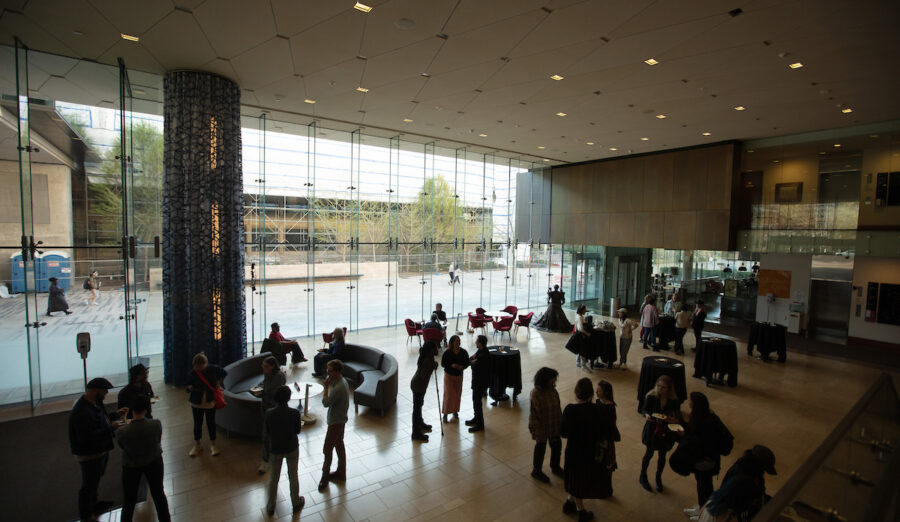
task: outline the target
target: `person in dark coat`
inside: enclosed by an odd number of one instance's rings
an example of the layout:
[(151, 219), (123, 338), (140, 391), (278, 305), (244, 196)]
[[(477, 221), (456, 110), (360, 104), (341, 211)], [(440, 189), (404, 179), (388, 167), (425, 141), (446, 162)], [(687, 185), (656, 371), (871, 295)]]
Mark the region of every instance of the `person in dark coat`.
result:
[(692, 515), (699, 515), (699, 507), (705, 505), (713, 491), (713, 477), (720, 472), (722, 449), (727, 448), (730, 453), (731, 441), (724, 441), (723, 438), (733, 438), (717, 415), (711, 411), (708, 399), (702, 392), (692, 392), (689, 396), (688, 405), (689, 409), (688, 420), (684, 422), (685, 432), (682, 442), (692, 438), (697, 447), (698, 458), (694, 465), (693, 472), (697, 485), (698, 504), (696, 508), (689, 508), (684, 511)]
[(695, 346), (692, 351), (696, 351), (696, 347), (701, 343), (702, 333), (707, 315), (705, 308), (705, 304), (703, 300), (698, 300), (694, 311), (691, 318), (691, 325), (693, 329), (695, 337)]
[(108, 416), (103, 405), (104, 399), (113, 386), (106, 378), (95, 378), (88, 382), (84, 394), (75, 403), (68, 418), (68, 432), (71, 451), (76, 457), (81, 468), (82, 483), (78, 493), (78, 509), (81, 522), (96, 520), (95, 515), (107, 511), (114, 503), (110, 501), (98, 502), (97, 495), (100, 480), (105, 472), (109, 456), (109, 451), (113, 449), (113, 432), (125, 423), (121, 420), (128, 412), (127, 408), (119, 409), (114, 415)]
[(587, 521), (593, 518), (593, 513), (584, 508), (584, 499), (598, 499), (607, 498), (612, 495), (609, 469), (613, 455), (606, 446), (601, 443), (609, 439), (611, 431), (609, 423), (601, 416), (599, 410), (591, 400), (594, 394), (592, 382), (587, 378), (582, 378), (576, 384), (575, 389), (576, 403), (567, 405), (563, 411), (561, 431), (561, 436), (567, 439), (565, 451), (565, 490), (569, 494), (563, 506), (563, 513), (577, 513), (579, 522)]
[(412, 439), (428, 443), (429, 439), (425, 432), (431, 432), (432, 426), (424, 422), (422, 414), (422, 408), (430, 379), (433, 372), (438, 367), (438, 363), (435, 359), (437, 352), (437, 345), (432, 341), (426, 341), (420, 349), (418, 358), (416, 371), (410, 382), (410, 386), (413, 396), (412, 429), (413, 427)]
[(642, 433), (642, 442), (646, 448), (642, 461), (639, 483), (646, 491), (652, 491), (647, 475), (647, 470), (654, 453), (658, 453), (658, 462), (656, 474), (656, 488), (659, 493), (664, 490), (661, 478), (666, 462), (666, 454), (672, 447), (674, 443), (674, 435), (667, 424), (679, 422), (680, 412), (680, 401), (674, 389), (674, 383), (671, 377), (667, 375), (662, 375), (657, 379), (656, 386), (648, 392), (644, 400), (642, 412), (646, 418)]
[[(117, 408), (131, 408), (133, 401), (139, 397), (146, 397), (149, 403), (152, 399), (157, 398), (148, 380), (149, 370), (145, 365), (139, 363), (129, 369), (129, 383), (124, 387), (120, 391), (117, 398)], [(151, 408), (149, 405), (145, 417), (149, 419), (153, 418), (151, 414)], [(126, 418), (132, 418), (133, 413), (130, 409)]]
[[(278, 360), (273, 356), (268, 356), (262, 361), (263, 381), (256, 386), (262, 389), (257, 393), (252, 393), (261, 399), (261, 416), (264, 419), (268, 410), (276, 406), (275, 394), (280, 388), (286, 384), (286, 377), (284, 373), (281, 369)], [(266, 423), (264, 422), (262, 428), (261, 460), (258, 467), (258, 473), (263, 474), (268, 470), (270, 465), (269, 452), (269, 434)]]
[(152, 496), (159, 522), (169, 522), (171, 518), (163, 483), (164, 469), (161, 444), (162, 426), (161, 421), (147, 418), (150, 406), (149, 396), (139, 394), (132, 401), (129, 413), (133, 415), (133, 421), (117, 430), (115, 435), (123, 453), (122, 460), (123, 465), (122, 478), (124, 499), (121, 517), (121, 522), (131, 522), (138, 496), (138, 492), (142, 477), (146, 479), (147, 486)]
[(752, 484), (754, 493), (753, 499), (748, 509), (750, 518), (756, 515), (767, 500), (765, 485), (765, 474), (776, 475), (775, 462), (775, 455), (768, 447), (761, 445), (755, 445), (752, 449), (746, 450), (742, 456), (735, 461), (725, 474), (722, 480), (723, 485), (733, 479), (744, 477)]
[(212, 387), (220, 386), (223, 380), (227, 375), (227, 371), (217, 365), (209, 364), (206, 356), (202, 353), (197, 353), (192, 360), (192, 369), (188, 377), (186, 390), (189, 394), (189, 401), (191, 405), (193, 417), (193, 427), (195, 443), (189, 455), (193, 458), (203, 452), (201, 445), (203, 419), (205, 415), (210, 444), (211, 457), (220, 455), (215, 443), (216, 439), (215, 406)]
[(269, 516), (274, 515), (277, 498), (278, 484), (281, 473), (282, 463), (286, 461), (290, 495), (294, 514), (303, 509), (305, 502), (305, 498), (299, 495), (298, 464), (299, 460), (299, 447), (297, 436), (301, 431), (301, 414), (299, 409), (290, 408), (288, 404), (291, 396), (291, 391), (289, 387), (281, 384), (273, 393), (274, 406), (266, 411), (264, 415), (264, 428), (267, 433), (271, 434), (267, 441), (271, 468), (267, 489), (267, 504), (266, 511)]
[(50, 316), (53, 312), (64, 311), (67, 316), (72, 313), (69, 309), (64, 290), (58, 286), (58, 280), (56, 277), (52, 277), (48, 279), (50, 281), (47, 315)]
[(313, 377), (324, 377), (327, 363), (331, 360), (336, 359), (340, 360), (345, 347), (344, 333), (343, 328), (335, 328), (332, 334), (334, 340), (329, 345), (328, 349), (320, 349), (314, 357), (314, 370)]
[(535, 444), (533, 455), (533, 468), (531, 474), (533, 478), (545, 483), (550, 483), (550, 479), (542, 470), (543, 462), (548, 442), (551, 450), (550, 469), (554, 474), (564, 477), (564, 472), (560, 464), (562, 445), (560, 435), (562, 419), (562, 414), (559, 395), (556, 389), (556, 382), (559, 374), (554, 368), (542, 367), (536, 373), (534, 379), (534, 387), (530, 395), (530, 410), (528, 427)]
[(568, 320), (561, 306), (565, 303), (565, 293), (559, 289), (558, 283), (552, 290), (548, 289), (547, 298), (548, 306), (546, 310), (533, 325), (539, 329), (565, 333), (570, 333), (572, 330), (572, 325)]
[(470, 427), (468, 431), (472, 433), (484, 430), (483, 406), (483, 400), (490, 385), (490, 356), (487, 347), (487, 338), (483, 335), (479, 335), (476, 340), (476, 351), (470, 359), (472, 371), (472, 396), (474, 412), (473, 418), (465, 421), (465, 424)]
[(617, 469), (617, 463), (615, 457), (615, 443), (621, 441), (621, 436), (617, 426), (617, 421), (616, 404), (614, 401), (613, 389), (611, 383), (602, 379), (598, 383), (596, 389), (596, 405), (601, 416), (609, 426), (610, 430), (608, 441), (609, 449), (612, 453), (611, 466), (609, 469), (610, 474)]

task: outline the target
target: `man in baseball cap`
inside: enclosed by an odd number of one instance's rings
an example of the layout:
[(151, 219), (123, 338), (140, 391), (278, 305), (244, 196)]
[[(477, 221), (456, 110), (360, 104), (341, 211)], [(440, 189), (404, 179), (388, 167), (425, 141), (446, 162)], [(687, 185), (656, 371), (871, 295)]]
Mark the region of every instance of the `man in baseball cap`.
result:
[(100, 480), (104, 473), (108, 462), (109, 451), (113, 448), (113, 431), (123, 424), (120, 420), (127, 414), (129, 408), (123, 408), (108, 417), (102, 401), (113, 386), (107, 379), (99, 377), (88, 382), (84, 394), (75, 403), (69, 417), (69, 438), (71, 450), (80, 465), (82, 473), (82, 484), (78, 494), (79, 517), (82, 522), (96, 520), (96, 515), (109, 509), (114, 504), (108, 501), (98, 502), (97, 493)]

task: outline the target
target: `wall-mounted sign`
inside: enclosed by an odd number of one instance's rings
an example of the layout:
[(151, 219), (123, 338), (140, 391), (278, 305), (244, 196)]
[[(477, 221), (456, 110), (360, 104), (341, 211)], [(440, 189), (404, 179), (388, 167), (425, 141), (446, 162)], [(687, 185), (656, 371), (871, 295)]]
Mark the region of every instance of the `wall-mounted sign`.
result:
[(790, 299), (791, 271), (760, 269), (758, 277), (759, 281), (758, 292), (758, 296), (766, 296), (770, 293), (776, 298)]

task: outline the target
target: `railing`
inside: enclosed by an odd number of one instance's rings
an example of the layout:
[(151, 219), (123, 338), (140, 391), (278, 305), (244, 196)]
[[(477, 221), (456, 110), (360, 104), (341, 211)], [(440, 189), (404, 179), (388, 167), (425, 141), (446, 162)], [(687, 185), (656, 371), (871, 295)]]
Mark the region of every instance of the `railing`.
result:
[(737, 247), (739, 251), (750, 253), (792, 253), (799, 254), (872, 256), (885, 257), (900, 257), (900, 230), (811, 230), (789, 229), (756, 229), (752, 230), (738, 230), (737, 235)]
[(883, 373), (823, 442), (754, 518), (755, 522), (789, 520), (879, 522), (900, 520), (897, 499), (900, 491), (900, 400), (889, 374)]

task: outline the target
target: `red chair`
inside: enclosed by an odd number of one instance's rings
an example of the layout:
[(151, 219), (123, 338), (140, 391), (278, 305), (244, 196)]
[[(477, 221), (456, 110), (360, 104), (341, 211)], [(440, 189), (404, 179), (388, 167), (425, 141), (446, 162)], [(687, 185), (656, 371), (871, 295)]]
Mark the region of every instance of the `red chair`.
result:
[(519, 315), (519, 319), (515, 321), (515, 328), (514, 332), (517, 336), (517, 331), (520, 326), (525, 327), (528, 331), (530, 335), (530, 323), (533, 317), (534, 312), (530, 312), (525, 315)]
[(513, 325), (513, 322), (515, 318), (514, 316), (503, 316), (497, 321), (492, 321), (494, 329), (494, 333), (500, 333), (502, 341), (502, 335), (504, 332), (511, 337), (510, 331)]
[[(333, 335), (330, 331), (329, 333), (323, 333), (322, 336), (324, 344), (323, 347), (327, 349), (328, 345), (334, 341)], [(342, 327), (343, 332), (346, 339), (346, 337), (347, 327)]]
[(404, 323), (408, 335), (407, 344), (409, 344), (409, 340), (413, 337), (417, 338), (421, 347), (421, 336), (423, 332), (422, 329), (422, 325), (413, 321), (410, 319), (405, 319)]
[(482, 316), (488, 321), (493, 321), (493, 317), (490, 315), (486, 314), (486, 310), (480, 307), (479, 307), (477, 308), (476, 309), (476, 314)]
[(485, 316), (479, 315), (473, 315), (472, 313), (468, 313), (468, 319), (470, 327), (473, 331), (476, 329), (481, 328), (483, 333), (486, 335), (485, 325), (487, 324), (487, 320)]
[(423, 341), (431, 341), (435, 342), (439, 347), (446, 336), (444, 330), (437, 328), (425, 328), (421, 330), (422, 334)]
[(502, 311), (509, 314), (514, 317), (515, 317), (518, 311), (517, 307), (513, 305), (510, 305), (505, 308)]

